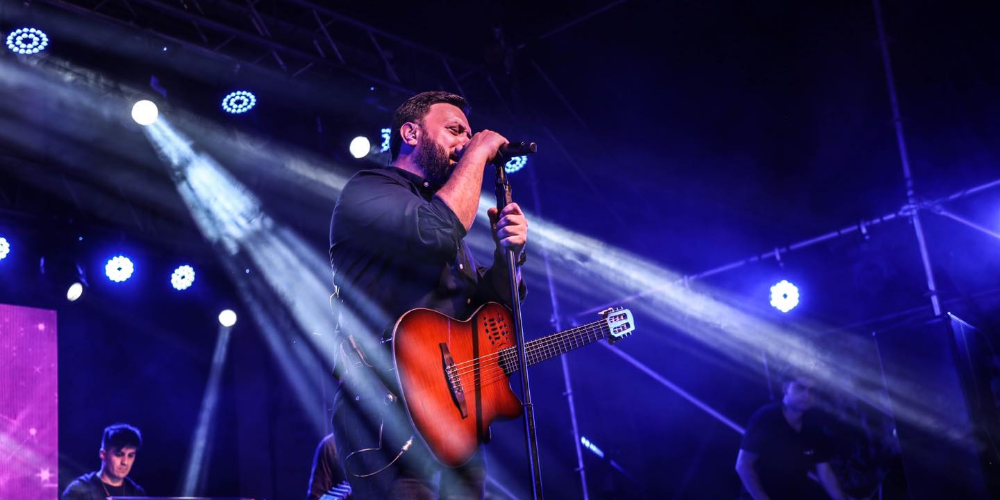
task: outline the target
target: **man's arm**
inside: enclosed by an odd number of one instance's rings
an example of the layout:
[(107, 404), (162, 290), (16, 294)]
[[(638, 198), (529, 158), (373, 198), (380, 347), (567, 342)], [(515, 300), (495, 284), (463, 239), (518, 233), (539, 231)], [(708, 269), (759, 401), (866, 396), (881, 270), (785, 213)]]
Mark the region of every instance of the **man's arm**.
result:
[(825, 462), (817, 464), (817, 471), (822, 485), (829, 496), (834, 500), (847, 500), (840, 487), (839, 482), (829, 462)]
[(465, 148), (461, 158), (448, 180), (435, 195), (443, 201), (454, 213), (462, 223), (466, 231), (470, 230), (476, 217), (482, 188), (483, 176), (486, 165), (495, 155), (500, 147), (508, 142), (504, 137), (494, 131), (484, 130), (475, 134)]
[(736, 465), (736, 471), (740, 478), (744, 486), (754, 500), (769, 500), (769, 497), (764, 490), (757, 474), (753, 467), (758, 457), (757, 453), (750, 452), (740, 448), (738, 455)]

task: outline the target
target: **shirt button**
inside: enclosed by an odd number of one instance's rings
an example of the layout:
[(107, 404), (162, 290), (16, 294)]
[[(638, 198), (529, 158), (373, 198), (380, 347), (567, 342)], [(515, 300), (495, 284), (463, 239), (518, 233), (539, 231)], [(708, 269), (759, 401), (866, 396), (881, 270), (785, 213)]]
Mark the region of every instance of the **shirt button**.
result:
[(458, 266), (460, 270), (463, 270), (464, 268), (464, 264), (461, 264), (460, 262), (459, 266)]
[(423, 184), (424, 187), (429, 187), (429, 182), (425, 181)]
[(473, 299), (469, 298), (467, 300), (467, 304), (471, 304), (472, 300)]

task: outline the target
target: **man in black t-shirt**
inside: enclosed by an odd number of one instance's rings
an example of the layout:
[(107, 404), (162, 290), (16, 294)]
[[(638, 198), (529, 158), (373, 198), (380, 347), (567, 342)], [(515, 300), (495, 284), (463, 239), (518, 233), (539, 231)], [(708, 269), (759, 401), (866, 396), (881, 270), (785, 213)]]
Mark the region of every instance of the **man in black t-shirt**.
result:
[(846, 500), (830, 465), (830, 447), (819, 425), (815, 411), (810, 411), (813, 404), (814, 386), (810, 380), (800, 376), (790, 376), (782, 383), (783, 397), (781, 404), (768, 405), (758, 410), (751, 418), (743, 438), (737, 460), (736, 470), (744, 486), (741, 498), (745, 500), (807, 500), (824, 497), (816, 486), (807, 475), (815, 469), (822, 485), (829, 496), (835, 500)]
[(141, 435), (138, 429), (126, 424), (115, 424), (105, 428), (99, 455), (102, 461), (100, 470), (82, 475), (71, 483), (62, 494), (61, 500), (103, 500), (111, 496), (145, 496), (144, 489), (127, 477), (134, 463), (136, 454), (142, 443)]

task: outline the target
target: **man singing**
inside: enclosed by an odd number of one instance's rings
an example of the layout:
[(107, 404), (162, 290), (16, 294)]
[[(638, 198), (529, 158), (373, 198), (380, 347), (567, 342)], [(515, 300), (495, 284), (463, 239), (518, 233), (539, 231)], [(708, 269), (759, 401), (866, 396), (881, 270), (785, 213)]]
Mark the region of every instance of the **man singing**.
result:
[[(340, 455), (356, 498), (434, 499), (433, 475), (441, 472), (438, 491), (441, 498), (483, 498), (486, 467), (481, 452), (462, 468), (442, 470), (421, 446), (403, 448), (388, 435), (391, 425), (383, 412), (402, 411), (392, 402), (392, 377), (384, 375), (387, 341), (397, 318), (412, 308), (428, 308), (462, 320), (470, 316), (481, 304), (492, 301), (510, 304), (510, 286), (500, 249), (512, 249), (520, 258), (527, 239), (527, 222), (518, 204), (510, 203), (499, 213), (492, 207), (489, 212), (496, 248), (491, 268), (478, 265), (464, 239), (476, 218), (485, 169), (507, 139), (487, 129), (473, 134), (465, 112), (466, 102), (462, 97), (444, 92), (425, 92), (409, 98), (394, 113), (390, 143), (392, 163), (389, 167), (359, 172), (345, 186), (333, 212), (330, 235), (330, 258), (344, 311), (341, 315), (341, 333), (357, 339), (358, 349), (346, 348), (350, 361), (342, 364), (351, 375), (341, 374), (342, 387), (334, 412), (335, 434)], [(381, 375), (381, 382), (358, 382), (369, 372)]]

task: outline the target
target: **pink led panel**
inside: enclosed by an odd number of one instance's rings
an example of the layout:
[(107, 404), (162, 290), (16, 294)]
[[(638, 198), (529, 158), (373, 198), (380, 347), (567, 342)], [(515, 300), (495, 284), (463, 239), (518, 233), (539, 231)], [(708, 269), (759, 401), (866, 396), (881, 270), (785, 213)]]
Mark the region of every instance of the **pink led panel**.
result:
[(52, 500), (58, 498), (58, 388), (57, 365), (57, 319), (55, 311), (5, 305), (0, 305), (0, 499), (23, 500), (45, 499)]

